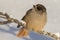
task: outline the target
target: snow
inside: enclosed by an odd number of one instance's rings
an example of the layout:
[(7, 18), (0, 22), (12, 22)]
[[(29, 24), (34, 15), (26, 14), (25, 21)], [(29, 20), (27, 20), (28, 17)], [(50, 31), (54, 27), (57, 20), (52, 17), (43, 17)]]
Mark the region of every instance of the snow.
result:
[(16, 36), (16, 34), (18, 30), (15, 24), (15, 26), (4, 25), (0, 25), (0, 40), (25, 40), (22, 38), (20, 38)]
[(60, 33), (58, 32), (54, 34), (57, 35), (59, 37), (60, 37)]
[(12, 23), (12, 24), (0, 25), (0, 40), (50, 40), (54, 39), (47, 36), (41, 35), (32, 31), (30, 32), (28, 36), (24, 37), (17, 37), (16, 35), (17, 31), (21, 28), (18, 29), (16, 26), (16, 24)]

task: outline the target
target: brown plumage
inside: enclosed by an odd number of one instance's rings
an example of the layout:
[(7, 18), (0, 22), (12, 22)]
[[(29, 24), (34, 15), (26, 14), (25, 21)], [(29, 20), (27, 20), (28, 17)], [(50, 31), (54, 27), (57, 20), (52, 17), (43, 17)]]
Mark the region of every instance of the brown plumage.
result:
[(29, 32), (29, 30), (36, 31), (34, 32), (41, 31), (42, 31), (44, 26), (46, 23), (47, 19), (47, 15), (46, 8), (41, 4), (36, 4), (38, 5), (33, 5), (33, 8), (29, 9), (26, 13), (26, 15), (21, 19), (26, 22), (26, 27), (19, 31), (20, 32), (16, 35), (19, 36), (26, 36)]

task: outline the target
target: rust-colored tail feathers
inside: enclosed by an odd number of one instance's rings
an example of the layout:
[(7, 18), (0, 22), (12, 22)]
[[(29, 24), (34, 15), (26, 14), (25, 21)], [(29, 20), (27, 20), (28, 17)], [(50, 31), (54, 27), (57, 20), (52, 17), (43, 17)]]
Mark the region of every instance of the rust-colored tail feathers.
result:
[(18, 37), (23, 37), (28, 35), (28, 30), (23, 28), (23, 29), (20, 30), (17, 34)]

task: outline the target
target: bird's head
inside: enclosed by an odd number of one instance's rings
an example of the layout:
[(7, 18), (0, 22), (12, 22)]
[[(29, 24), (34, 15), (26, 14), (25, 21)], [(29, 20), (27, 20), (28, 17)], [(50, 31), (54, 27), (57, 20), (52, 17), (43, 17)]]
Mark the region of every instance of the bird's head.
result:
[(33, 9), (36, 11), (46, 12), (46, 10), (45, 6), (44, 6), (41, 4), (36, 4), (38, 5), (33, 5)]

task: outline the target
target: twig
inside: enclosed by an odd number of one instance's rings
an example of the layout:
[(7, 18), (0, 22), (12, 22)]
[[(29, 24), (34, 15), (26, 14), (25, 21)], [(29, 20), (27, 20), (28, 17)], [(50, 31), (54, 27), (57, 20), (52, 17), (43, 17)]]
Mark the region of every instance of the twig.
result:
[(12, 23), (13, 22), (18, 24), (17, 26), (19, 29), (20, 26), (24, 26), (26, 25), (16, 19), (10, 17), (7, 13), (3, 14), (4, 13), (0, 12), (0, 18), (3, 18), (8, 20), (6, 21), (0, 22), (0, 24), (5, 24)]

